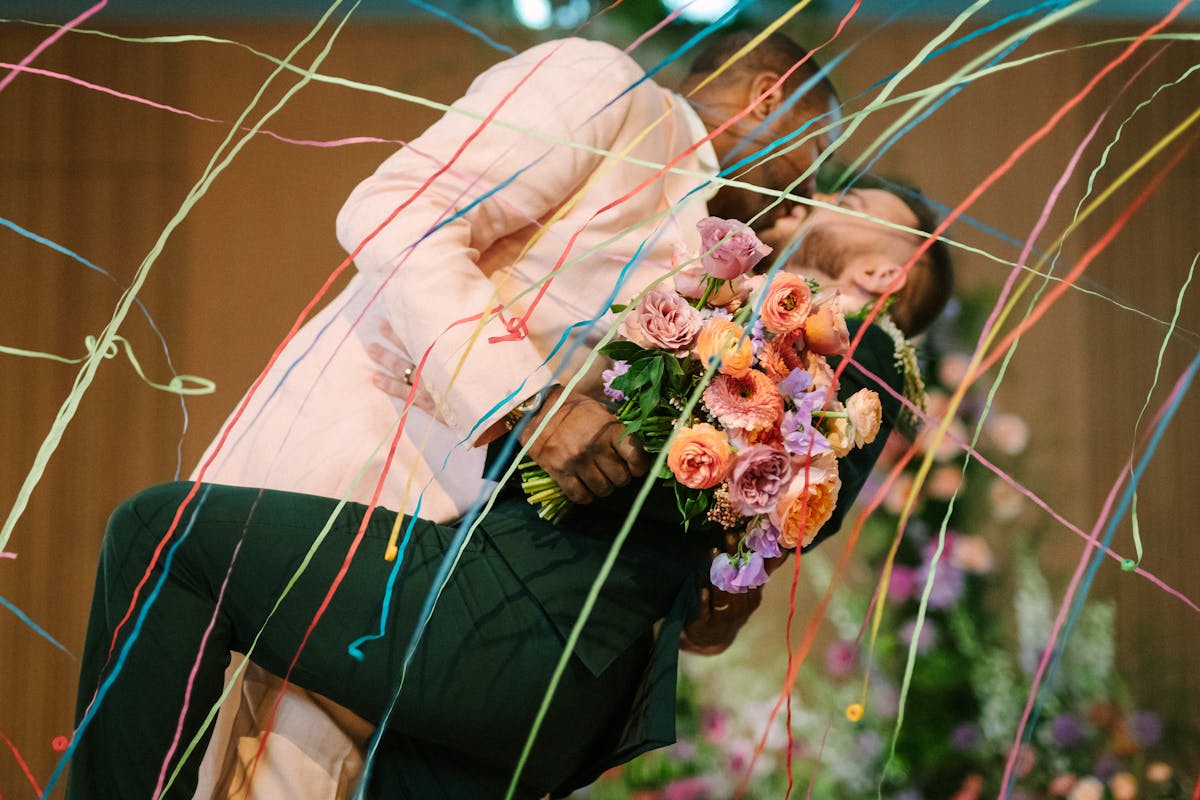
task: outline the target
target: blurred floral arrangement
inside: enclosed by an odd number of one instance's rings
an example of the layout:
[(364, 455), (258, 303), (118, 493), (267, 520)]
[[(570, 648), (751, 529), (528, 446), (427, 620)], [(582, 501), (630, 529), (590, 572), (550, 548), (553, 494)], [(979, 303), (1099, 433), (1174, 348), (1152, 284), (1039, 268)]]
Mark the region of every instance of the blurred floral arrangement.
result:
[[(974, 461), (965, 467), (961, 449), (942, 447), (901, 542), (887, 591), (887, 608), (871, 662), (856, 642), (919, 460), (914, 458), (865, 527), (855, 556), (862, 574), (848, 577), (833, 598), (824, 625), (836, 634), (821, 653), (815, 649), (798, 674), (791, 706), (793, 795), (834, 800), (881, 796), (895, 800), (965, 800), (1000, 796), (1005, 763), (1054, 614), (1054, 603), (1027, 536), (1006, 555), (1002, 570), (986, 535), (988, 525), (1007, 532), (1024, 525), (1024, 497)], [(683, 657), (678, 705), (678, 742), (611, 771), (576, 796), (599, 800), (720, 800), (734, 797), (779, 799), (788, 795), (785, 715), (771, 715), (785, 672), (779, 620), (772, 620), (764, 642), (742, 642), (721, 658)], [(1092, 600), (1076, 624), (1061, 654), (1062, 663), (1041, 690), (1035, 733), (1019, 751), (1015, 783), (1006, 797), (1016, 799), (1120, 800), (1189, 798), (1190, 781), (1162, 757), (1163, 723), (1153, 712), (1135, 710), (1114, 667), (1114, 608)], [(920, 346), (932, 417), (939, 417), (967, 368), (967, 337), (978, 328), (987, 298), (960, 298)], [(1028, 444), (1029, 430), (1019, 417), (992, 409), (984, 423), (978, 449), (1004, 469), (1016, 463)], [(901, 733), (889, 758), (899, 705), (899, 687), (938, 536), (949, 509), (947, 536), (920, 631)], [(832, 578), (836, 542), (804, 557), (803, 579), (821, 593)], [(964, 403), (949, 432), (960, 441), (968, 441), (984, 409), (982, 390)], [(871, 670), (865, 717), (853, 724), (843, 710), (862, 699), (862, 674)], [(884, 451), (880, 474), (909, 444), (898, 438)], [(878, 491), (878, 484), (863, 488), (864, 499)], [(765, 748), (756, 760), (753, 753), (765, 735)]]

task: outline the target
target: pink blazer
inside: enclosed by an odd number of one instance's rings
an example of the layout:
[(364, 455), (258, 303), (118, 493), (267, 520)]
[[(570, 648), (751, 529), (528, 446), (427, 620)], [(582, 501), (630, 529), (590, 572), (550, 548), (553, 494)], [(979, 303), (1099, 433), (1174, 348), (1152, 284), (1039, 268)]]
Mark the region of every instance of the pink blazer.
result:
[[(320, 494), (367, 502), (383, 475), (382, 506), (419, 514), (437, 522), (457, 518), (484, 489), (482, 449), (470, 444), (491, 422), (553, 379), (563, 383), (581, 374), (579, 389), (596, 395), (603, 358), (588, 366), (589, 350), (614, 323), (608, 304), (628, 301), (669, 270), (675, 245), (698, 249), (697, 222), (707, 214), (704, 189), (716, 162), (710, 145), (695, 147), (704, 127), (684, 100), (648, 80), (628, 55), (606, 44), (570, 38), (537, 46), (482, 73), (442, 119), (385, 162), (353, 191), (337, 218), (337, 234), (359, 270), (345, 290), (307, 323), (275, 364), (219, 452), (205, 453), (205, 480)], [(272, 736), (283, 740), (265, 756), (286, 762), (259, 764), (254, 796), (334, 797), (358, 769), (356, 746), (371, 726), (336, 718), (297, 690), (286, 696)], [(386, 456), (405, 404), (371, 384), (374, 366), (365, 353), (385, 318), (400, 336), (412, 361), (423, 361), (418, 384), (442, 406), (435, 418), (413, 407), (404, 419), (394, 462), (384, 476)], [(251, 685), (238, 723), (228, 702), (206, 760), (199, 796), (233, 796), (219, 784), (251, 739), (273, 678), (251, 667)], [(270, 786), (271, 776), (304, 775), (303, 785)], [(574, 330), (582, 341), (560, 343)]]

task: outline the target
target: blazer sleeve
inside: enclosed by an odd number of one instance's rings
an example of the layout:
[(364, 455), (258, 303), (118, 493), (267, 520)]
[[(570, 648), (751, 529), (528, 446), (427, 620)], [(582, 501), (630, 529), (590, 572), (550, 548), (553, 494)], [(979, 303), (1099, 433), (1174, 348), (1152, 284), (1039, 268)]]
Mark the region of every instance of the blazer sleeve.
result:
[[(841, 528), (847, 512), (856, 499), (882, 451), (891, 432), (896, 426), (902, 406), (898, 398), (855, 365), (860, 364), (888, 385), (898, 395), (903, 395), (904, 381), (895, 359), (894, 341), (877, 326), (871, 325), (867, 329), (860, 344), (840, 378), (838, 395), (843, 401), (864, 387), (878, 392), (882, 408), (882, 420), (879, 432), (871, 444), (853, 450), (845, 457), (839, 460), (839, 476), (842, 482), (836, 507), (831, 517), (804, 550), (809, 550), (834, 534)], [(852, 339), (861, 325), (859, 320), (847, 320)], [(841, 359), (829, 358), (830, 364), (836, 368)]]
[[(337, 217), (337, 234), (361, 273), (379, 283), (388, 319), (415, 361), (429, 352), (420, 379), (436, 398), (444, 398), (443, 419), (462, 437), (483, 429), (553, 378), (542, 354), (525, 337), (490, 343), (509, 332), (495, 313), (499, 304), (492, 281), (478, 267), (479, 256), (495, 241), (543, 219), (580, 188), (605, 158), (585, 148), (607, 149), (625, 123), (633, 87), (644, 77), (639, 67), (620, 50), (598, 42), (570, 39), (542, 44), (485, 71), (439, 121), (388, 160), (354, 190)], [(541, 136), (519, 131), (510, 126), (536, 130)], [(646, 81), (641, 91), (658, 88)]]

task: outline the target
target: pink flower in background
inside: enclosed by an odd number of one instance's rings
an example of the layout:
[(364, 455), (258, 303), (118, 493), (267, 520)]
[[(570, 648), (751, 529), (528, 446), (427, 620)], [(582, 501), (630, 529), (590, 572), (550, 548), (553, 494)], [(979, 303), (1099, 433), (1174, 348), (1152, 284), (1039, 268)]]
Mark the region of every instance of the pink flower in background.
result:
[(752, 446), (738, 453), (735, 458), (729, 481), (729, 498), (734, 507), (745, 516), (763, 515), (773, 508), (778, 497), (791, 478), (792, 472), (789, 454), (781, 449), (761, 444)]
[(952, 389), (957, 388), (966, 375), (970, 362), (970, 357), (962, 353), (951, 353), (944, 356), (939, 363), (938, 372), (938, 377), (941, 383)]
[(831, 644), (826, 651), (825, 660), (825, 668), (830, 676), (839, 680), (846, 678), (852, 671), (856, 663), (857, 649), (853, 642), (839, 640)]
[(1072, 773), (1063, 773), (1054, 777), (1049, 784), (1047, 790), (1051, 797), (1066, 797), (1071, 789), (1077, 781), (1077, 776)]
[(777, 335), (787, 334), (801, 329), (809, 315), (812, 304), (812, 292), (806, 280), (792, 273), (780, 272), (775, 277), (766, 291), (761, 310), (761, 318), (767, 330)]
[(721, 742), (728, 734), (730, 726), (728, 714), (724, 710), (717, 708), (706, 708), (701, 711), (699, 718), (699, 726), (700, 732), (705, 741), (715, 744)]
[(957, 493), (963, 484), (962, 470), (956, 466), (943, 466), (934, 469), (927, 480), (925, 490), (929, 497), (936, 500), (947, 501)]
[(634, 310), (627, 315), (622, 323), (621, 335), (642, 347), (660, 349), (676, 352), (687, 351), (695, 341), (703, 326), (703, 322), (698, 311), (672, 290), (660, 284), (649, 291)]
[(1003, 453), (1010, 456), (1014, 456), (1023, 452), (1028, 443), (1030, 435), (1028, 426), (1023, 419), (1014, 414), (1006, 413), (996, 413), (989, 415), (985, 424), (985, 430), (990, 441)]
[(913, 596), (913, 591), (916, 584), (915, 569), (902, 565), (894, 565), (891, 572), (887, 592), (888, 599), (894, 602), (904, 602)]
[(704, 776), (693, 776), (675, 780), (665, 786), (660, 794), (661, 800), (708, 800), (713, 797), (708, 783), (708, 779)]
[(1011, 521), (1020, 514), (1024, 506), (1025, 499), (1022, 494), (1003, 480), (995, 480), (988, 486), (988, 492), (993, 514), (998, 521)]
[(712, 277), (723, 280), (730, 280), (748, 272), (763, 258), (771, 253), (773, 249), (763, 244), (749, 227), (742, 222), (708, 217), (696, 224), (701, 237), (701, 262), (706, 272)]
[(968, 572), (975, 574), (984, 574), (990, 572), (994, 567), (995, 558), (992, 549), (983, 536), (974, 535), (972, 536), (962, 536), (957, 539), (951, 555), (951, 563)]
[(775, 384), (763, 372), (749, 371), (742, 378), (725, 375), (717, 375), (703, 393), (704, 404), (723, 426), (751, 431), (767, 428), (776, 424), (783, 416), (783, 401)]

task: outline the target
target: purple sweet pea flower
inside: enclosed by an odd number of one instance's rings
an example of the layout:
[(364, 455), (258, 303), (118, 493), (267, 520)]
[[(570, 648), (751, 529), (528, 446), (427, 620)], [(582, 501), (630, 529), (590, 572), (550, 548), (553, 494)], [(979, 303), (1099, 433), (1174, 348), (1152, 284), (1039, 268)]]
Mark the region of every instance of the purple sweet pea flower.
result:
[(751, 552), (739, 568), (732, 582), (736, 592), (741, 593), (763, 585), (768, 581), (768, 576), (765, 570), (764, 559), (759, 553)]
[(721, 553), (714, 557), (710, 570), (710, 581), (714, 587), (729, 593), (734, 593), (738, 590), (733, 588), (733, 581), (737, 574), (737, 570), (728, 554)]
[(793, 455), (814, 456), (830, 450), (831, 446), (826, 438), (811, 425), (811, 413), (805, 414), (799, 411), (786, 411), (781, 424), (781, 432), (783, 436), (785, 449)]
[(710, 743), (718, 743), (724, 739), (729, 731), (730, 724), (728, 715), (722, 709), (716, 708), (701, 709), (699, 721), (700, 732), (705, 740)]
[(752, 326), (750, 335), (752, 351), (756, 358), (759, 355), (765, 345), (765, 340), (764, 335), (765, 327), (761, 319), (757, 319)]
[(759, 554), (765, 558), (775, 558), (782, 555), (782, 550), (778, 542), (779, 531), (770, 522), (766, 517), (762, 517), (747, 531), (745, 542), (748, 549)]
[(618, 360), (613, 363), (612, 369), (607, 369), (602, 372), (603, 387), (603, 391), (606, 396), (615, 402), (623, 402), (626, 398), (624, 393), (611, 387), (613, 380), (628, 371), (630, 364), (622, 360)]
[(801, 394), (807, 392), (813, 381), (812, 377), (807, 371), (795, 367), (778, 385), (778, 391), (784, 398), (794, 403)]

